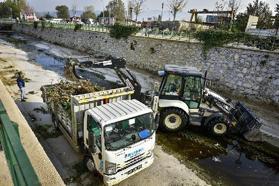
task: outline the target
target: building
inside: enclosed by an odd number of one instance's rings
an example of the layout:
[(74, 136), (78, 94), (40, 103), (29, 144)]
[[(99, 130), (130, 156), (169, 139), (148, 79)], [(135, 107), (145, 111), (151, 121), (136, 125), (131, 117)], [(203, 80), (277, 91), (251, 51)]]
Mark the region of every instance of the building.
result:
[(113, 25), (117, 22), (116, 21), (115, 17), (99, 17), (99, 24), (106, 25)]

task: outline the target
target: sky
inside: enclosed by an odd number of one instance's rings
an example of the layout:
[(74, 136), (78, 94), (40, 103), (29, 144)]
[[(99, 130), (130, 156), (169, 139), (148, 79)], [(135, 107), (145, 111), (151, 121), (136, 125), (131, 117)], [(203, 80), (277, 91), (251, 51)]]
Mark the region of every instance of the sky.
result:
[[(101, 11), (107, 4), (110, 0), (27, 0), (30, 6), (34, 8), (38, 12), (51, 12), (55, 11), (55, 7), (62, 4), (66, 5), (71, 9), (74, 4), (77, 4), (77, 10), (83, 10), (85, 6), (92, 5), (94, 6), (97, 12)], [(163, 16), (164, 20), (169, 19), (171, 15), (168, 10), (168, 4), (169, 0), (145, 0), (143, 6), (143, 10), (142, 15), (139, 16), (139, 19), (150, 17), (153, 15), (157, 17), (161, 10), (161, 5), (163, 1), (165, 5), (163, 10), (165, 10)], [(193, 9), (204, 10), (202, 9), (214, 10), (216, 0), (188, 0), (185, 10), (177, 15), (178, 19), (189, 19), (190, 15), (187, 10)], [(279, 0), (262, 0), (269, 4), (274, 13), (276, 3), (279, 4)], [(241, 2), (240, 11), (244, 11), (249, 2), (253, 2), (253, 0), (240, 0)], [(127, 6), (128, 0), (122, 0)]]

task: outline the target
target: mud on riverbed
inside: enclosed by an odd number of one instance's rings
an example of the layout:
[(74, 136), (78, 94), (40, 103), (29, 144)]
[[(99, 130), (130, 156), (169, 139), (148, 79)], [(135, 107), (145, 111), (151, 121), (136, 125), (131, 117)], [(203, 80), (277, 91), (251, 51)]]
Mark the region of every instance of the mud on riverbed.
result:
[[(278, 163), (278, 149), (262, 144), (248, 143), (239, 138), (231, 138), (217, 139), (207, 135), (207, 133), (201, 132), (201, 128), (197, 128), (191, 127), (183, 132), (176, 134), (167, 134), (158, 132), (157, 143), (167, 152), (173, 155), (184, 165), (191, 168), (195, 172), (210, 183), (214, 185), (279, 185)], [(28, 38), (24, 43), (15, 43), (19, 49), (27, 52), (29, 57), (28, 61), (30, 64), (37, 65), (43, 68), (45, 72), (51, 71), (62, 76), (64, 63), (65, 61), (61, 56), (67, 56), (70, 52), (63, 48), (50, 44)], [(96, 72), (88, 71), (82, 71), (83, 75), (92, 76), (94, 81), (101, 83), (109, 79), (115, 79), (109, 71), (100, 71)], [(141, 81), (146, 89), (151, 88), (150, 85), (156, 80), (152, 74), (134, 69), (132, 70)], [(151, 173), (161, 172), (162, 166), (154, 165), (156, 169), (153, 166)], [(145, 179), (149, 179), (148, 171), (141, 174)], [(176, 183), (180, 184), (186, 181), (179, 177)], [(73, 51), (74, 55), (84, 55), (84, 54)], [(54, 141), (58, 138), (52, 138), (48, 141)], [(111, 86), (108, 81), (105, 86)], [(175, 172), (171, 178), (175, 179)], [(161, 163), (158, 159), (155, 163)], [(158, 178), (163, 177), (159, 173)], [(61, 54), (58, 57), (54, 55)], [(134, 180), (139, 179), (136, 176)], [(126, 181), (124, 184), (129, 185)], [(169, 183), (174, 183), (169, 180)]]
[(213, 185), (277, 185), (279, 182), (279, 149), (264, 143), (247, 142), (240, 137), (233, 137), (215, 138), (210, 136), (199, 128), (195, 127), (189, 127), (188, 129), (176, 134), (169, 134), (158, 132), (158, 144), (162, 146), (164, 150), (178, 158), (183, 164), (187, 164), (187, 166), (196, 171), (197, 174), (209, 183)]

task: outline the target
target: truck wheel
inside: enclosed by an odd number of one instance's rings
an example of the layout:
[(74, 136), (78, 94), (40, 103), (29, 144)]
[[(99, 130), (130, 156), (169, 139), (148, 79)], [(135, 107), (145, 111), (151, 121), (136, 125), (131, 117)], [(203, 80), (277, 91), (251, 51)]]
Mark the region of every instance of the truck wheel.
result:
[(210, 120), (207, 125), (208, 128), (211, 133), (216, 136), (222, 136), (226, 134), (228, 130), (228, 126), (226, 122), (225, 122), (223, 117), (219, 116), (220, 117), (216, 117)]
[(186, 113), (179, 109), (171, 108), (163, 111), (160, 115), (160, 129), (161, 129), (168, 132), (176, 132), (180, 130), (185, 127), (188, 123), (188, 117)]
[(94, 172), (96, 169), (95, 170), (95, 165), (93, 161), (90, 157), (86, 156), (84, 159), (84, 161), (85, 165), (90, 172)]

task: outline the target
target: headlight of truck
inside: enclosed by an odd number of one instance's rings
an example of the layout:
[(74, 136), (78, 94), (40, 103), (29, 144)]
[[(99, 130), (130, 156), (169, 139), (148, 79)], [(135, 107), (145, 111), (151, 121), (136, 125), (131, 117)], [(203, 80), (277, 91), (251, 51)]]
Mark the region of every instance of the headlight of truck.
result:
[(116, 172), (116, 164), (114, 163), (108, 162), (110, 161), (105, 161), (105, 172), (108, 174), (115, 174)]

